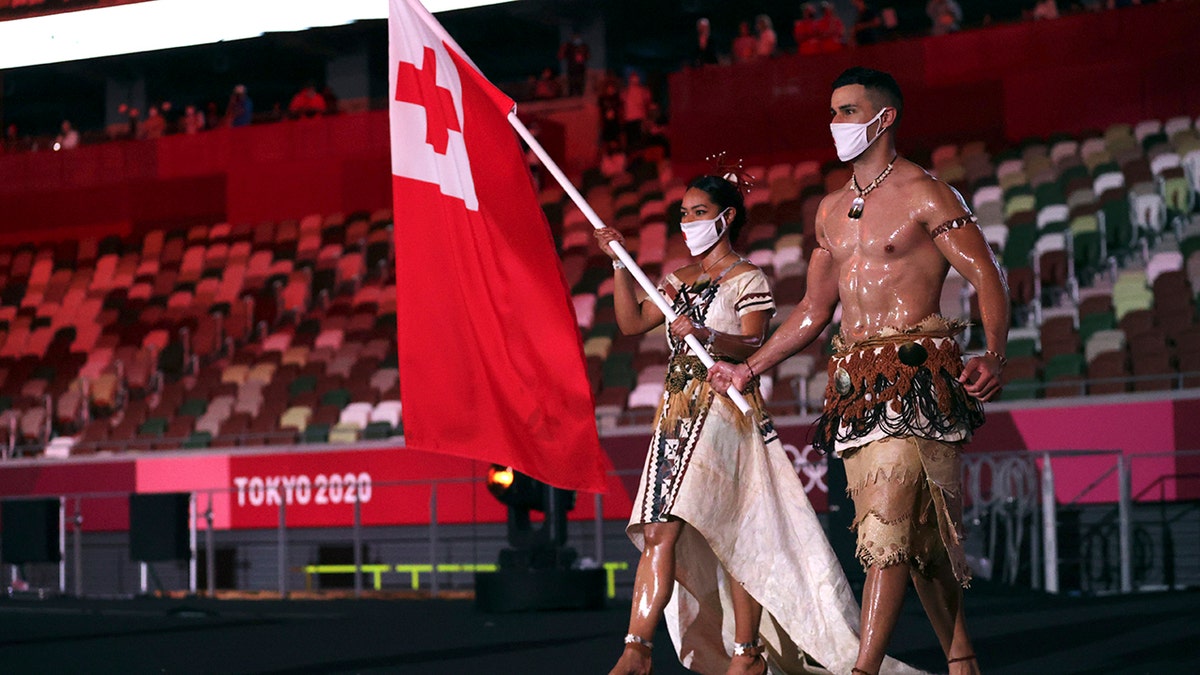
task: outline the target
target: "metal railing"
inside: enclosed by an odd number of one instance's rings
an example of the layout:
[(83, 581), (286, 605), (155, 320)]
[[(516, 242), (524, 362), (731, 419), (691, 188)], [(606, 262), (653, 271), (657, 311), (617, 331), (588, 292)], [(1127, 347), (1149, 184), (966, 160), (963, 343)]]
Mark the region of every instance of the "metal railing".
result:
[[(1146, 375), (1132, 375), (1110, 378), (1090, 378), (1084, 375), (1069, 380), (1029, 383), (1016, 382), (1005, 385), (1003, 390), (1007, 395), (998, 401), (1007, 403), (1019, 403), (1058, 397), (1088, 397), (1091, 401), (1098, 398), (1198, 388), (1196, 384), (1189, 385), (1189, 381), (1200, 382), (1200, 370)], [(813, 378), (823, 378), (823, 373), (816, 373), (810, 376), (793, 379), (790, 397), (780, 398), (781, 389), (776, 389), (771, 399), (766, 402), (768, 408), (786, 415), (797, 415), (805, 417), (819, 413), (823, 405), (822, 397), (809, 397), (806, 392)], [(647, 425), (653, 421), (655, 409), (647, 408), (622, 409), (618, 412), (597, 411), (597, 420), (601, 429)], [(1113, 385), (1121, 387), (1122, 391), (1105, 391)], [(1139, 385), (1155, 385), (1140, 390)], [(1051, 391), (1055, 395), (1047, 396)]]
[[(429, 592), (436, 597), (440, 593), (444, 574), (468, 571), (485, 571), (491, 564), (475, 560), (468, 564), (450, 563), (443, 559), (442, 522), (439, 516), (439, 493), (451, 486), (471, 486), (474, 490), (486, 482), (481, 478), (452, 478), (433, 480), (383, 481), (370, 483), (369, 491), (359, 493), (365, 498), (349, 500), (353, 513), (348, 528), (353, 552), (352, 572), (354, 597), (360, 597), (364, 591), (363, 574), (378, 574), (374, 566), (363, 561), (364, 543), (367, 533), (377, 528), (364, 526), (362, 516), (363, 504), (385, 490), (428, 491), (429, 495), (425, 540), (427, 553), (426, 562), (387, 564), (390, 568), (417, 569), (427, 574)], [(102, 500), (128, 500), (129, 492), (79, 492), (53, 495), (60, 500), (58, 592), (67, 594), (68, 562), (71, 568), (74, 595), (83, 596), (84, 561), (83, 528), (87, 514), (87, 504)], [(239, 488), (235, 486), (195, 490), (190, 493), (189, 538), (191, 555), (187, 562), (187, 591), (194, 594), (199, 590), (197, 562), (202, 546), (204, 554), (205, 591), (210, 597), (216, 594), (216, 537), (214, 503), (221, 496), (235, 502)], [(295, 526), (288, 523), (289, 501), (278, 488), (264, 503), (278, 502), (273, 536), (275, 589), (279, 597), (287, 597), (293, 589), (288, 580), (298, 572), (305, 573), (314, 565), (293, 566), (289, 560)], [(597, 566), (606, 568), (609, 574), (628, 567), (624, 562), (604, 562), (604, 542), (603, 495), (596, 494), (594, 500), (593, 531), (591, 557)], [(148, 562), (130, 561), (139, 563), (139, 591), (144, 594), (149, 591), (149, 579), (153, 572)], [(5, 498), (1, 502), (48, 497), (27, 495)], [(316, 570), (317, 574), (346, 572), (341, 568), (334, 570)], [(15, 581), (18, 574), (14, 565), (10, 577)]]
[[(1159, 504), (1171, 503), (1186, 486), (1200, 497), (1200, 451), (1124, 455), (1115, 450), (1057, 450), (963, 454), (964, 524), (972, 530), (968, 545), (975, 539), (977, 572), (1009, 585), (1023, 584), (1052, 593), (1070, 591), (1128, 593), (1141, 588), (1179, 587), (1171, 542), (1148, 543), (1147, 523), (1134, 522), (1134, 507), (1153, 505), (1156, 491)], [(354, 598), (363, 596), (367, 576), (372, 589), (379, 590), (383, 571), (421, 574), (431, 595), (438, 596), (450, 575), (487, 570), (495, 559), (480, 560), (480, 535), (460, 528), (480, 524), (473, 511), (470, 522), (463, 519), (461, 505), (455, 524), (445, 522), (438, 501), (451, 489), (478, 490), (483, 478), (377, 482), (370, 487), (374, 495), (389, 490), (403, 491), (411, 504), (413, 491), (428, 492), (428, 517), (407, 514), (415, 529), (416, 537), (405, 536), (403, 559), (365, 561), (365, 543), (383, 546), (391, 542), (378, 526), (363, 525), (363, 499), (354, 499), (349, 524), (322, 529), (322, 543), (351, 542), (354, 557), (350, 565), (325, 563), (310, 558), (297, 566), (293, 558), (296, 548), (315, 545), (289, 521), (289, 500), (278, 494), (274, 528), (255, 528), (257, 544), (268, 543), (273, 554), (256, 557), (264, 570), (273, 565), (274, 591), (281, 598), (301, 589), (300, 576), (307, 590), (313, 575), (352, 574)], [(48, 496), (59, 498), (59, 560), (56, 572), (58, 590), (66, 594), (70, 578), (74, 595), (84, 595), (84, 522), (98, 500), (128, 500), (127, 492), (81, 492)], [(191, 555), (187, 562), (187, 591), (197, 593), (199, 552), (203, 549), (205, 592), (212, 597), (217, 591), (215, 504), (219, 498), (235, 502), (237, 487), (216, 487), (191, 492), (189, 528)], [(594, 495), (592, 523), (574, 521), (577, 534), (591, 534), (590, 558), (608, 571), (610, 594), (614, 588), (613, 575), (632, 566), (605, 557), (606, 524), (603, 495)], [(1150, 472), (1149, 462), (1196, 460), (1197, 472), (1175, 471), (1147, 481), (1136, 496), (1131, 492), (1135, 471)], [(1194, 503), (1184, 502), (1152, 523), (1164, 529), (1200, 513)], [(1162, 547), (1162, 580), (1153, 579), (1146, 561), (1147, 546)], [(1062, 494), (1063, 486), (1054, 478), (1065, 471), (1089, 481), (1070, 495)], [(824, 473), (827, 458), (812, 462), (792, 457), (798, 472)], [(140, 592), (147, 593), (152, 568), (145, 562), (140, 562)], [(1071, 515), (1087, 502), (1093, 522), (1071, 521)], [(1063, 581), (1062, 572), (1073, 575), (1079, 569), (1079, 588)], [(503, 547), (503, 537), (493, 532), (484, 546)], [(454, 550), (463, 545), (472, 547), (468, 556)], [(631, 470), (617, 473), (622, 476), (637, 474)], [(1115, 483), (1116, 501), (1110, 495)]]

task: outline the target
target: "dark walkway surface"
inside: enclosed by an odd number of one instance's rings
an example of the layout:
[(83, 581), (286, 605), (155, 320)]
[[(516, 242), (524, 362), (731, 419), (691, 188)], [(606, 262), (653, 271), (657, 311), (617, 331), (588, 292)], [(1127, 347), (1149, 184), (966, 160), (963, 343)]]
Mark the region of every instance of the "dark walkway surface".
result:
[[(99, 600), (0, 600), (0, 673), (530, 673), (605, 674), (619, 653), (628, 613), (628, 603), (614, 603), (602, 611), (487, 615), (476, 611), (470, 600), (340, 600), (314, 601), (167, 599)], [(1089, 598), (1054, 597), (977, 583), (968, 593), (968, 617), (985, 674), (1200, 672), (1200, 591)], [(915, 599), (910, 598), (891, 650), (893, 654), (923, 668), (944, 672), (940, 651)], [(675, 661), (664, 629), (656, 638), (656, 674), (686, 673)]]

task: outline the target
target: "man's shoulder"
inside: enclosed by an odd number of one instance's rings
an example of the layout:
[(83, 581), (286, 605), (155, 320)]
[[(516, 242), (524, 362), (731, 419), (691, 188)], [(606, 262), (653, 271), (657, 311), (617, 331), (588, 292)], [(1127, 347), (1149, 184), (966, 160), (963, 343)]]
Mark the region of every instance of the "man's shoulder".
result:
[(829, 210), (837, 200), (845, 195), (850, 189), (850, 184), (848, 180), (845, 184), (824, 195), (818, 204), (816, 215), (816, 219), (817, 223), (823, 223)]
[(897, 182), (904, 184), (905, 193), (917, 195), (933, 199), (958, 198), (958, 191), (948, 183), (942, 180), (920, 165), (905, 159), (896, 165)]
[(905, 192), (912, 200), (911, 204), (920, 205), (920, 208), (914, 208), (912, 212), (923, 214), (922, 220), (938, 220), (938, 224), (945, 219), (960, 216), (964, 211), (969, 212), (969, 208), (960, 192), (950, 184), (940, 179), (924, 168), (912, 162), (906, 161), (900, 177)]

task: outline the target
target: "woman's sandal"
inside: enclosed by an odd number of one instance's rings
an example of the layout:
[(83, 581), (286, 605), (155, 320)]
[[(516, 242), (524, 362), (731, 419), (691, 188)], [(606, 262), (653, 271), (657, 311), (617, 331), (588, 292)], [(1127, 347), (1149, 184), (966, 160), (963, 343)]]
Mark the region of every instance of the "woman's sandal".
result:
[(761, 639), (756, 637), (753, 641), (742, 643), (734, 643), (733, 656), (745, 656), (753, 658), (758, 662), (762, 663), (763, 667), (763, 675), (768, 672), (766, 656)]

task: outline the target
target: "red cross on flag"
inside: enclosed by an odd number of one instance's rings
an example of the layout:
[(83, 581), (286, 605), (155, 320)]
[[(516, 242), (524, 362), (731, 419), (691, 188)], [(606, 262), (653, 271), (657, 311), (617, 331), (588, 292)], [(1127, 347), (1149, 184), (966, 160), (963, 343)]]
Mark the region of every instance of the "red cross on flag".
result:
[(407, 447), (503, 464), (558, 487), (604, 492), (609, 463), (600, 446), (582, 347), (565, 278), (521, 148), (507, 119), (515, 103), (487, 81), (418, 0), (390, 0), (390, 81), (394, 89), (390, 106), (401, 386)]

